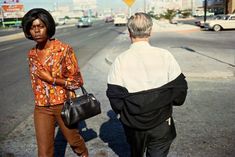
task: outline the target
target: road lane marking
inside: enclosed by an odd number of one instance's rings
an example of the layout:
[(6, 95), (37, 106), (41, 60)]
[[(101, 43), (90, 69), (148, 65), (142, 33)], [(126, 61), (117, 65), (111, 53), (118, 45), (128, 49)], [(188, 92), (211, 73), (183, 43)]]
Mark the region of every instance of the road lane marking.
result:
[(8, 47), (5, 48), (1, 49), (0, 48), (0, 52), (3, 51), (14, 48), (15, 47), (12, 46)]
[(173, 31), (178, 33), (181, 34), (188, 34), (196, 32), (200, 32), (202, 30), (199, 28), (193, 28), (193, 29), (179, 30)]
[(96, 32), (88, 35), (89, 37), (92, 36), (96, 35), (98, 33)]

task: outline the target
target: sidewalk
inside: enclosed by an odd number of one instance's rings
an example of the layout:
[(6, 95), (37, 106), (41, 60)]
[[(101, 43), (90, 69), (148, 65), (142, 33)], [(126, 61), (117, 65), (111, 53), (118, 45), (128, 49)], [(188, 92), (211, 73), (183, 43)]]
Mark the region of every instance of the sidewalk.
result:
[[(110, 65), (118, 54), (129, 47), (128, 34), (126, 33), (119, 36), (96, 55), (81, 69), (85, 82), (85, 86), (88, 92), (92, 92), (100, 101), (102, 105), (102, 114), (87, 120), (86, 123), (87, 127), (97, 133), (98, 137), (92, 139), (86, 142), (91, 157), (127, 157), (128, 150), (128, 146), (125, 140), (124, 133), (120, 123), (112, 112), (107, 98), (105, 94), (106, 88), (106, 78)], [(0, 151), (4, 152), (3, 154), (7, 153), (12, 154), (16, 157), (37, 157), (37, 148), (35, 138), (33, 122), (33, 116), (31, 115), (23, 122), (16, 127), (6, 138), (6, 140), (2, 141), (0, 145)], [(188, 53), (181, 50), (179, 50), (172, 53), (181, 64), (182, 69), (186, 76), (191, 78), (198, 77), (213, 77), (215, 78), (222, 75), (224, 77), (229, 77), (233, 76), (233, 72), (227, 69), (227, 67), (213, 60), (209, 61), (202, 56), (197, 54)], [(170, 25), (166, 29), (166, 25), (158, 26), (154, 26), (153, 32), (160, 31), (187, 30), (198, 29), (197, 27), (186, 25), (174, 26)], [(182, 156), (178, 156), (176, 151), (173, 148), (170, 152), (169, 157), (187, 157), (193, 155), (185, 154)], [(69, 147), (67, 147), (66, 157), (71, 157), (75, 156)], [(194, 145), (193, 140), (191, 145)], [(204, 67), (206, 63), (207, 68)], [(207, 151), (202, 149), (201, 151)]]

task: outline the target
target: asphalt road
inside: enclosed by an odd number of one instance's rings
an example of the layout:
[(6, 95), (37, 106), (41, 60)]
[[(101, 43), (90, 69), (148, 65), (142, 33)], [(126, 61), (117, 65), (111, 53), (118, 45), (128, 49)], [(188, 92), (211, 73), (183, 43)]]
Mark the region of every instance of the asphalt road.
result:
[[(6, 134), (17, 126), (21, 122), (32, 113), (34, 104), (33, 103), (33, 96), (31, 93), (31, 88), (28, 71), (27, 53), (30, 48), (34, 46), (35, 42), (24, 39), (21, 39), (12, 41), (2, 42), (0, 46), (0, 64), (1, 62), (0, 71), (0, 99), (1, 97), (0, 106), (0, 133), (1, 131), (0, 139), (2, 139)], [(66, 28), (62, 28), (57, 30), (55, 37), (65, 42), (70, 44), (74, 49), (76, 53), (80, 67), (83, 67), (89, 60), (93, 56), (98, 52), (107, 44), (111, 41), (117, 36), (125, 30), (125, 27), (115, 27), (111, 24), (107, 24), (102, 21), (95, 21), (93, 27), (82, 28), (78, 28), (73, 26)]]
[(7, 35), (9, 35), (21, 32), (23, 30), (20, 28), (10, 28), (8, 29), (1, 29), (0, 32), (0, 37)]

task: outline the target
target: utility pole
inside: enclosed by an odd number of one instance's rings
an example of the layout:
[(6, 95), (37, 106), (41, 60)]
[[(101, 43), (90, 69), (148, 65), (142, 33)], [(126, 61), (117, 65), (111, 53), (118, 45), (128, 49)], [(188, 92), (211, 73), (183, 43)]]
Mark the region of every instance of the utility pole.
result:
[(1, 19), (3, 28), (5, 28), (4, 19), (4, 12), (2, 7), (2, 3), (1, 5), (1, 9), (0, 7), (1, 11), (1, 15), (2, 15)]
[(204, 22), (206, 22), (207, 16), (207, 0), (205, 0), (204, 3)]
[(128, 19), (132, 14), (131, 7), (128, 6)]
[(224, 0), (224, 14), (228, 14), (227, 7), (228, 9), (228, 4), (227, 0)]
[(144, 0), (144, 13), (146, 13), (146, 0)]
[(191, 6), (192, 16), (194, 13), (194, 2), (195, 1), (191, 0)]

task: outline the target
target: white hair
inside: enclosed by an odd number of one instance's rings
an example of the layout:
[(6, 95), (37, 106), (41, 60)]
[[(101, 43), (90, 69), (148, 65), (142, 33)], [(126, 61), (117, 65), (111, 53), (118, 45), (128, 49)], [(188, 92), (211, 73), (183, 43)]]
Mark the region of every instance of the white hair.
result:
[(128, 30), (130, 33), (131, 37), (136, 38), (142, 38), (149, 37), (152, 29), (153, 23), (151, 18), (148, 14), (140, 12), (138, 13), (136, 13), (130, 17), (127, 24)]

